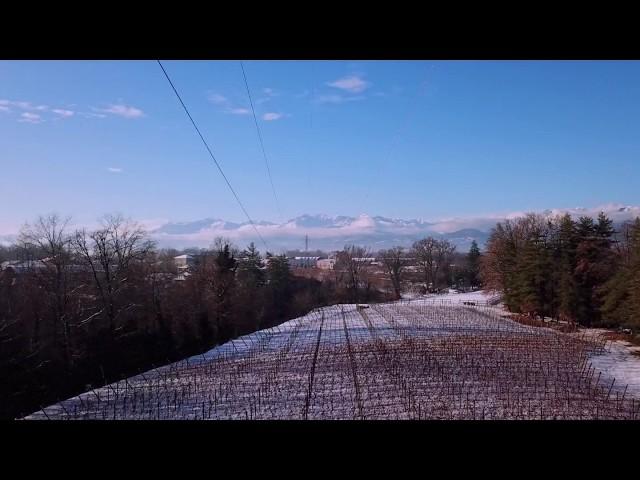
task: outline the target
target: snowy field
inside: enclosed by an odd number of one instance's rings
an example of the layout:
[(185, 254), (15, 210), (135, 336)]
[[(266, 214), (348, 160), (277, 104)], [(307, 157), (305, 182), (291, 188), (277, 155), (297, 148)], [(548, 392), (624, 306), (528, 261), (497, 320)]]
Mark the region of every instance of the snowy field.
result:
[[(446, 294), (360, 308), (353, 304), (325, 307), (270, 329), (245, 336), (201, 354), (89, 392), (33, 413), (27, 419), (465, 419), (640, 418), (640, 404), (630, 391), (621, 391), (613, 381), (611, 364), (603, 366), (610, 371), (604, 376), (597, 365), (610, 356), (599, 337), (567, 335), (545, 328), (526, 326), (505, 318), (496, 298), (479, 292), (464, 294)], [(627, 383), (634, 374), (625, 374)]]

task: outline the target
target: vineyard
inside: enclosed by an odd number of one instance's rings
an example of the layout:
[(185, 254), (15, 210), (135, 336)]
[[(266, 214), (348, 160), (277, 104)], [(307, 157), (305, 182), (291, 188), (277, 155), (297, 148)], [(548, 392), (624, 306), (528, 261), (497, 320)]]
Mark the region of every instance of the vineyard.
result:
[(339, 305), (323, 308), (273, 328), (242, 337), (207, 352), (86, 393), (36, 412), (27, 419), (360, 419), (640, 419), (640, 404), (624, 387), (607, 380), (590, 364), (590, 358), (605, 351), (605, 341), (593, 336), (567, 335), (550, 329), (523, 325), (504, 317), (498, 307), (473, 302), (404, 301), (359, 308), (355, 305)]

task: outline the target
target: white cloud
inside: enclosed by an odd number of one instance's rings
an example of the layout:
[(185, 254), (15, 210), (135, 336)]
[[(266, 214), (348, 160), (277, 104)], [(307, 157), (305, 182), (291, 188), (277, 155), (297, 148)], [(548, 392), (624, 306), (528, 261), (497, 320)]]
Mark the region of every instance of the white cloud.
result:
[(319, 95), (313, 100), (317, 103), (327, 103), (340, 104), (345, 102), (362, 100), (366, 97), (362, 96), (345, 96), (337, 94), (328, 94), (324, 95)]
[(21, 110), (38, 111), (46, 111), (50, 108), (46, 105), (34, 105), (30, 102), (24, 101), (15, 101), (4, 99), (0, 99), (0, 106), (3, 106), (7, 107), (12, 106), (16, 107)]
[(238, 108), (230, 108), (226, 111), (229, 113), (236, 115), (246, 115), (250, 114), (250, 110), (240, 107), (236, 107)]
[(220, 94), (216, 93), (209, 93), (207, 97), (210, 102), (215, 105), (222, 107), (223, 112), (232, 114), (237, 115), (247, 115), (251, 113), (250, 110), (244, 107), (234, 106), (232, 102), (226, 97)]
[(40, 115), (38, 114), (31, 113), (27, 112), (23, 112), (20, 116), (22, 118), (18, 121), (20, 122), (29, 123), (35, 124), (43, 122), (43, 121)]
[(262, 98), (259, 98), (254, 102), (259, 105), (269, 101), (274, 97), (281, 95), (272, 88), (263, 88), (262, 91), (266, 96)]
[(270, 112), (263, 114), (262, 119), (265, 121), (273, 121), (281, 119), (284, 115), (280, 113)]
[(76, 113), (75, 112), (70, 110), (64, 109), (54, 109), (51, 111), (59, 115), (64, 118), (67, 118), (72, 116)]
[(107, 107), (109, 108), (101, 109), (93, 109), (96, 111), (111, 114), (125, 118), (139, 118), (144, 116), (144, 112), (141, 110), (135, 107), (122, 104), (112, 104)]
[(10, 108), (4, 105), (0, 105), (0, 111), (6, 112), (10, 112), (11, 111)]
[(212, 103), (218, 105), (226, 105), (230, 102), (229, 101), (226, 97), (220, 94), (214, 93), (212, 93), (208, 95), (208, 100)]
[(114, 167), (108, 167), (108, 169), (107, 170), (112, 173), (122, 173), (123, 171), (123, 169), (122, 168)]
[(82, 112), (78, 114), (87, 118), (104, 118), (107, 116), (104, 114), (88, 112)]
[(326, 83), (332, 87), (341, 89), (351, 93), (359, 93), (367, 89), (370, 84), (358, 76), (353, 75), (341, 78), (333, 82)]

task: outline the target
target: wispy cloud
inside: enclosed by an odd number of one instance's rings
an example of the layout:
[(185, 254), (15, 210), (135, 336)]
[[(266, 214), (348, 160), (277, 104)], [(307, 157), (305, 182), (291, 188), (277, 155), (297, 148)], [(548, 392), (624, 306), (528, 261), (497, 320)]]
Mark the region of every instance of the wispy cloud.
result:
[(118, 116), (131, 119), (134, 118), (140, 118), (144, 116), (144, 112), (140, 109), (135, 107), (122, 104), (110, 104), (107, 108), (101, 109), (94, 108), (95, 111)]
[(5, 112), (9, 112), (11, 111), (9, 107), (5, 105), (0, 105), (0, 111)]
[(65, 109), (53, 109), (52, 112), (58, 115), (63, 118), (67, 118), (72, 116), (76, 113), (74, 111)]
[(229, 100), (224, 96), (220, 94), (216, 93), (210, 93), (208, 96), (208, 100), (212, 103), (218, 105), (225, 105), (229, 104)]
[(370, 85), (370, 83), (364, 80), (361, 77), (354, 75), (341, 78), (332, 82), (328, 82), (327, 85), (336, 88), (346, 91), (350, 93), (358, 93), (362, 92), (367, 89)]
[(89, 112), (81, 112), (78, 114), (86, 118), (105, 118), (106, 116), (105, 114)]
[(4, 99), (0, 101), (0, 105), (7, 106), (13, 106), (19, 109), (33, 111), (45, 111), (50, 108), (46, 105), (35, 105), (30, 102), (26, 101), (13, 101)]
[(107, 169), (109, 172), (118, 174), (123, 172), (123, 170), (122, 168), (114, 167), (108, 167)]
[(250, 110), (244, 107), (235, 105), (225, 96), (218, 93), (209, 93), (207, 97), (210, 102), (215, 105), (219, 106), (226, 113), (237, 115), (247, 115), (251, 113)]
[(281, 113), (269, 112), (262, 115), (262, 119), (265, 121), (273, 121), (278, 120), (284, 117), (285, 116)]
[(20, 116), (19, 122), (36, 124), (44, 122), (42, 121), (41, 115), (28, 112), (23, 112)]
[(314, 101), (317, 103), (325, 103), (340, 104), (345, 102), (362, 100), (366, 97), (362, 96), (346, 96), (338, 94), (322, 94), (315, 97)]
[(269, 101), (274, 97), (276, 97), (280, 95), (281, 94), (272, 88), (264, 88), (263, 87), (262, 92), (265, 96), (257, 99), (255, 102), (258, 105), (265, 103)]

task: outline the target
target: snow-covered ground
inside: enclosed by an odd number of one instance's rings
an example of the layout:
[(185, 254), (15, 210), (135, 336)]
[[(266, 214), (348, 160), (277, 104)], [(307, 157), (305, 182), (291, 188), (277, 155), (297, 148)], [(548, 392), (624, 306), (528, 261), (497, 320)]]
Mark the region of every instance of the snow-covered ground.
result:
[[(616, 360), (617, 350), (595, 357), (590, 343), (546, 328), (526, 326), (504, 317), (497, 297), (479, 292), (460, 294), (449, 293), (360, 308), (353, 304), (325, 307), (270, 329), (247, 335), (196, 356), (87, 392), (34, 413), (27, 419), (267, 419), (300, 418), (310, 419), (523, 418), (633, 418), (633, 408), (609, 398), (607, 382), (594, 383), (594, 373), (588, 364), (618, 372), (628, 384), (639, 380), (635, 372), (622, 366), (626, 361)], [(630, 388), (626, 398), (636, 391)]]
[[(640, 400), (640, 347), (623, 340), (608, 340), (604, 352), (590, 355), (590, 362), (597, 371), (602, 373), (602, 380), (610, 384), (615, 378), (614, 390), (619, 393), (623, 393), (626, 387), (626, 396), (634, 396)], [(593, 336), (605, 336), (608, 330), (602, 329), (589, 329), (583, 331), (586, 335)]]

